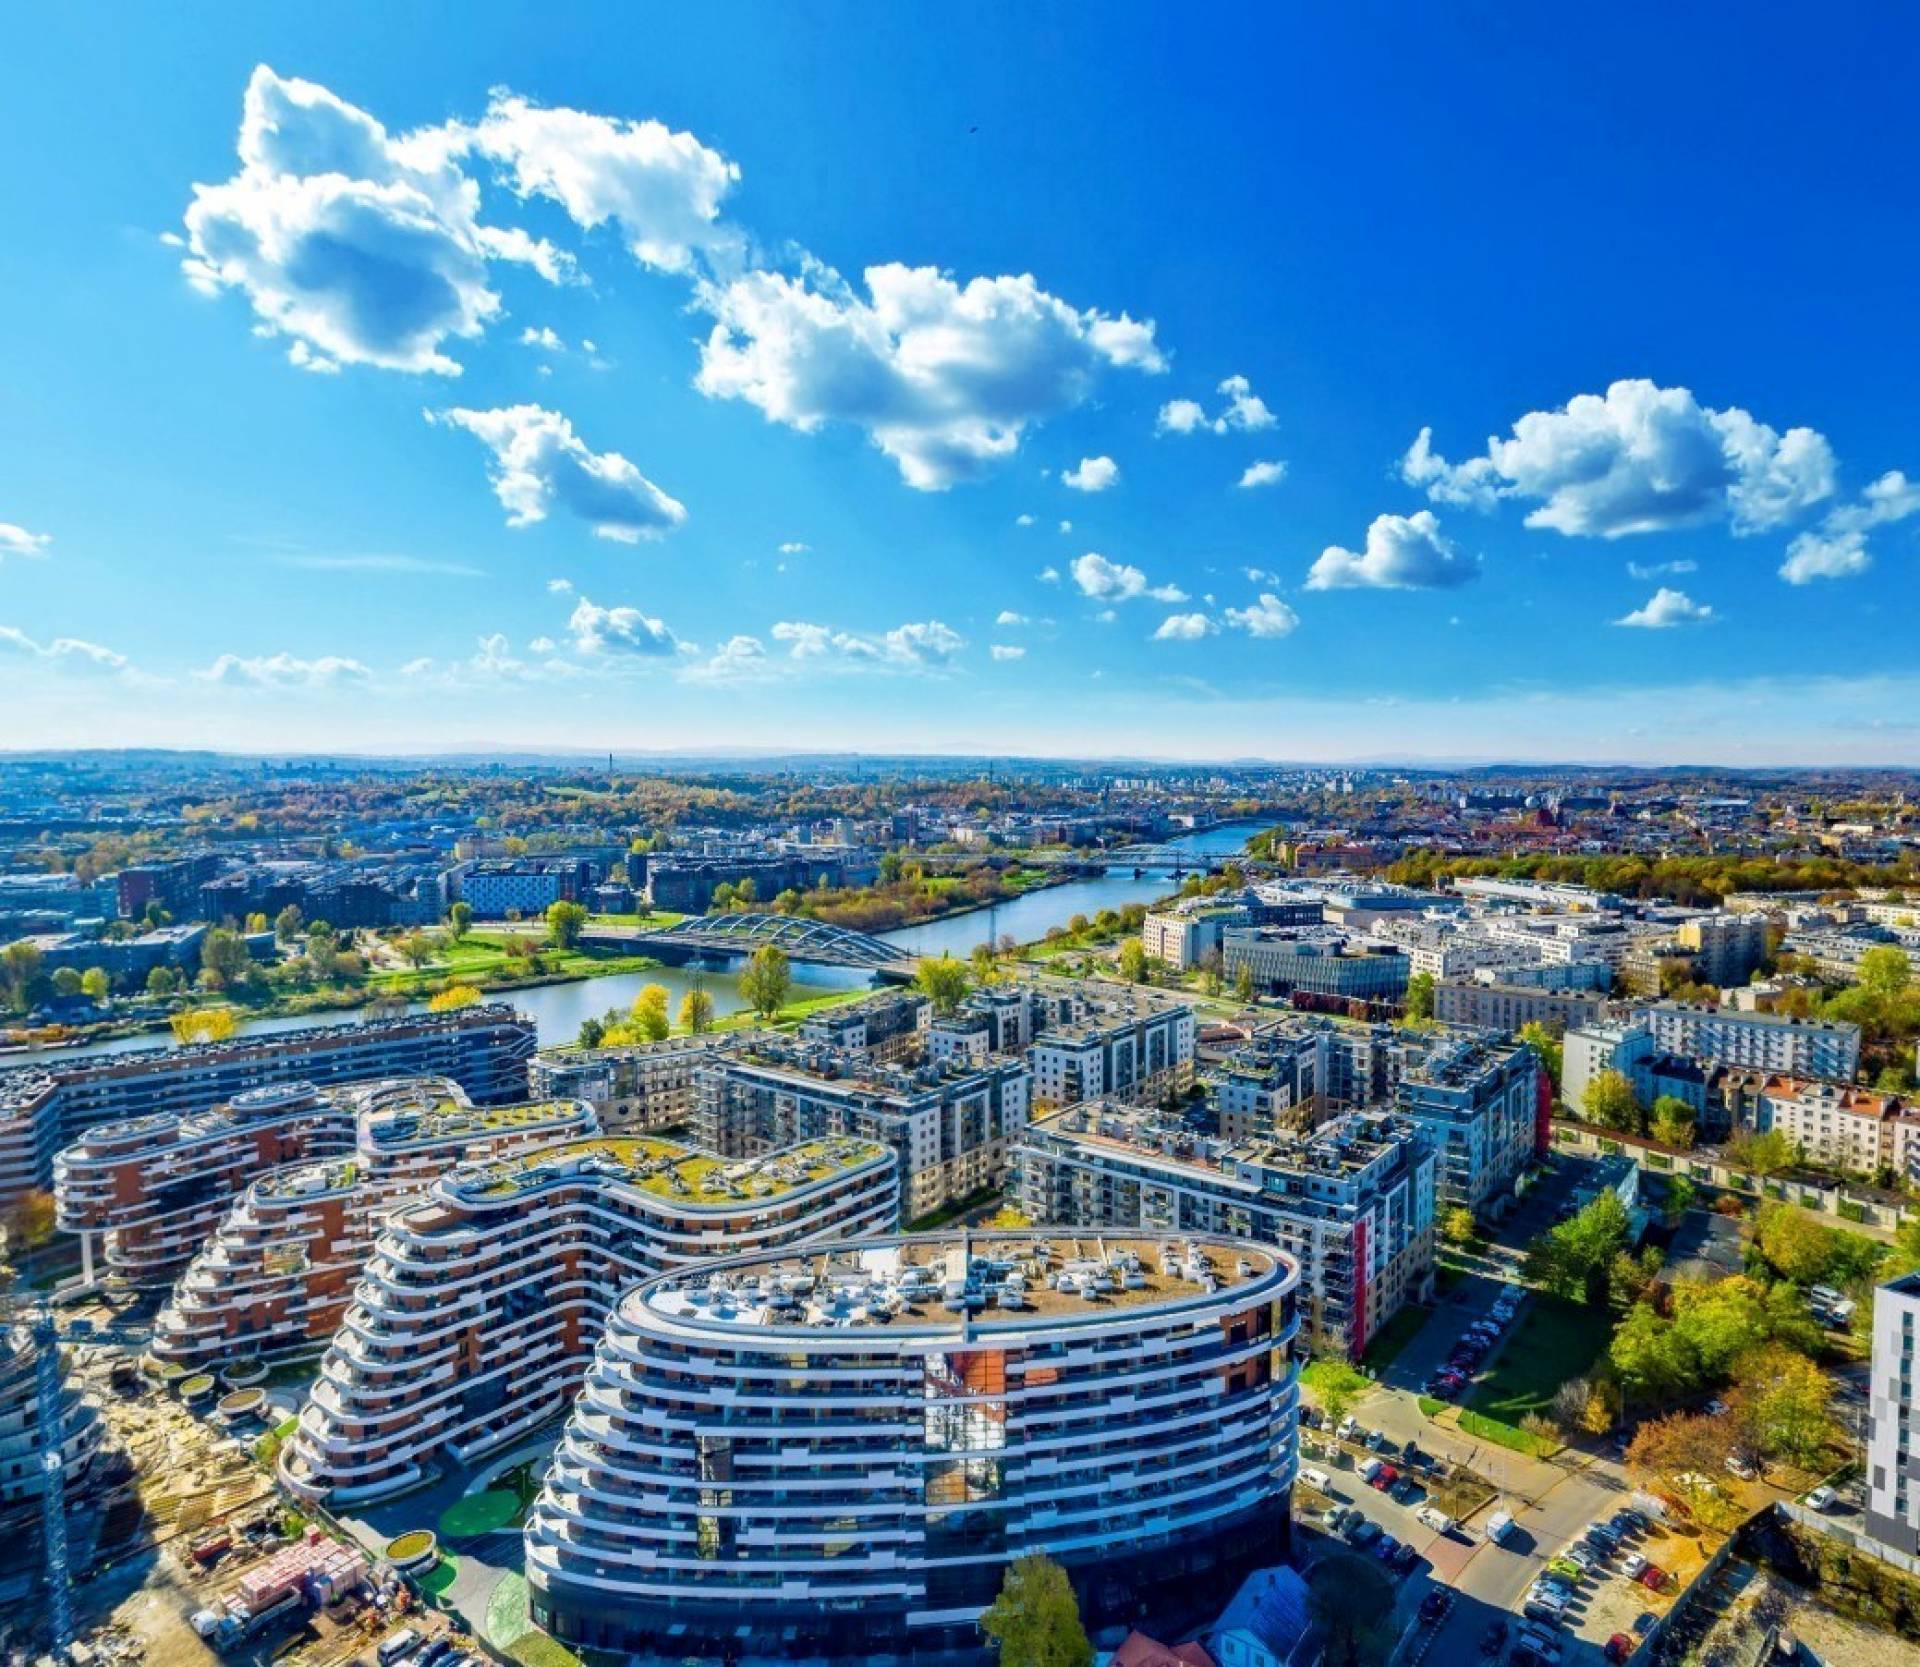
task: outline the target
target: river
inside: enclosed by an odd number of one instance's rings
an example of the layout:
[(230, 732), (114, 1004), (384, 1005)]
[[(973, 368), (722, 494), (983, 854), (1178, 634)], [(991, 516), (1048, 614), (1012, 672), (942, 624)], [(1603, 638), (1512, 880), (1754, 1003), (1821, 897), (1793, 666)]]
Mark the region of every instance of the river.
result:
[[(1003, 903), (878, 935), (911, 956), (950, 954), (963, 959), (980, 943), (1009, 936), (1022, 943), (1036, 941), (1077, 914), (1089, 915), (1166, 895), (1174, 883), (1166, 872), (1115, 872), (1040, 889)], [(657, 983), (669, 990), (669, 1011), (676, 1014), (681, 999), (697, 980), (708, 990), (721, 1016), (742, 1008), (735, 968), (662, 967), (651, 970), (501, 992), (489, 999), (510, 1003), (535, 1021), (543, 1046), (572, 1041), (583, 1019), (628, 1008), (644, 986)], [(76, 1047), (0, 1055), (0, 1066), (115, 1054), (163, 1044), (165, 1034), (149, 1032)], [(797, 963), (792, 995), (800, 998), (867, 986), (872, 977), (864, 971)], [(1224, 824), (1164, 842), (1202, 855), (1240, 852), (1248, 835), (1265, 824)], [(260, 1018), (242, 1026), (242, 1035), (260, 1036), (349, 1022), (351, 1011)]]

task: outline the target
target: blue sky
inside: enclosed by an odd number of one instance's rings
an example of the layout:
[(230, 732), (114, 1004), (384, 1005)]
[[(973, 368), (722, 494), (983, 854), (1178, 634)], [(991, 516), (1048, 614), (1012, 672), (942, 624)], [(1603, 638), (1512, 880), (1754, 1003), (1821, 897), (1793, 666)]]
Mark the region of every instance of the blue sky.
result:
[(0, 745), (783, 747), (1225, 756), (1920, 762), (1920, 676), (1911, 659), (1920, 496), (1911, 20), (1840, 5), (1820, 15), (1617, 7), (1602, 14), (1353, 6), (1333, 17), (1164, 8), (583, 7), (328, 8), (323, 15), (200, 6), (190, 18), (79, 4), (4, 25), (0, 192)]

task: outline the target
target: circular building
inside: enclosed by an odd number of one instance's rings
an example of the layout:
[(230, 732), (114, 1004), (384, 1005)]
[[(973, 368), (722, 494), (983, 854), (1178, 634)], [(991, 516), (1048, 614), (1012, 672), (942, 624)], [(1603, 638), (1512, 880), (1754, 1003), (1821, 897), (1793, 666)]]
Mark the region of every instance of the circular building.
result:
[(628, 1292), (613, 1311), (525, 1534), (535, 1620), (571, 1644), (623, 1653), (735, 1660), (977, 1660), (983, 1653), (978, 1621), (1014, 1557), (1042, 1551), (1069, 1569), (1090, 1628), (1132, 1615), (1161, 1588), (1229, 1590), (1245, 1571), (1283, 1556), (1296, 1457), (1295, 1263), (1274, 1249), (1186, 1236), (1033, 1233), (943, 1233), (844, 1242), (823, 1251), (751, 1255), (658, 1276)]

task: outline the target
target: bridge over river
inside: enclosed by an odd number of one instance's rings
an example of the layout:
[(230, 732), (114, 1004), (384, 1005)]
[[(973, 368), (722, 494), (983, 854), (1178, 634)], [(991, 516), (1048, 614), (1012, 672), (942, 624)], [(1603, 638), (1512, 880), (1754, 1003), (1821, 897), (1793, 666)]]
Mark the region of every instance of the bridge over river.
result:
[(583, 934), (583, 941), (619, 946), (676, 964), (705, 955), (749, 955), (764, 945), (776, 945), (795, 961), (881, 972), (897, 972), (915, 960), (899, 946), (867, 934), (795, 916), (750, 912), (725, 912), (685, 918), (671, 927), (653, 930), (590, 926)]

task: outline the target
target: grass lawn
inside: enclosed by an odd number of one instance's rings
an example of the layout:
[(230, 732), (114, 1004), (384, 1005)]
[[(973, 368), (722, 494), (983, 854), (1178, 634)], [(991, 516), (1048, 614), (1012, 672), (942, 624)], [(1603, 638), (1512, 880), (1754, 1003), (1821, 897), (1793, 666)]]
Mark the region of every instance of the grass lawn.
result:
[(1447, 1403), (1432, 1397), (1422, 1395), (1417, 1398), (1417, 1404), (1422, 1415), (1429, 1419), (1435, 1419), (1445, 1410)]
[(1383, 1372), (1404, 1348), (1420, 1331), (1431, 1316), (1432, 1309), (1407, 1305), (1402, 1307), (1369, 1344), (1363, 1357), (1365, 1364), (1377, 1374)]
[(1461, 1429), (1517, 1451), (1540, 1454), (1556, 1450), (1558, 1443), (1532, 1435), (1518, 1427), (1529, 1413), (1547, 1414), (1556, 1393), (1567, 1381), (1589, 1375), (1609, 1336), (1605, 1315), (1558, 1298), (1537, 1295), (1522, 1308), (1517, 1328), (1507, 1339), (1487, 1377), (1473, 1387), (1461, 1415)]

